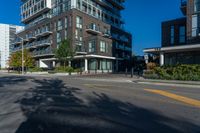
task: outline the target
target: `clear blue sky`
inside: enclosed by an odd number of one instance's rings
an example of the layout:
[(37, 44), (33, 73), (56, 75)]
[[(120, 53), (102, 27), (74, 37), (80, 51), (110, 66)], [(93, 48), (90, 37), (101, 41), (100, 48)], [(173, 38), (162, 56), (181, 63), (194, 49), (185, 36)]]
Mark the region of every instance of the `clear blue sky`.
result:
[[(143, 55), (142, 50), (143, 48), (160, 46), (161, 44), (161, 22), (167, 20), (173, 19), (178, 17), (182, 17), (182, 15), (179, 9), (180, 4), (180, 0), (126, 0), (126, 9), (123, 13), (123, 19), (124, 17), (126, 23), (125, 27), (128, 31), (132, 33), (133, 37), (133, 44), (134, 52), (138, 55)], [(0, 6), (0, 23), (16, 24), (20, 24), (20, 12), (19, 8), (20, 4), (19, 0), (2, 0)]]

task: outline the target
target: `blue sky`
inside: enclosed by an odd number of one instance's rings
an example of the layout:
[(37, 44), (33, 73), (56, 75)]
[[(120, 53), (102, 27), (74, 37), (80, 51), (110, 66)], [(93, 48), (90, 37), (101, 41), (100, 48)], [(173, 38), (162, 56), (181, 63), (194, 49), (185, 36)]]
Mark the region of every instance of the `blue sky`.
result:
[[(167, 20), (173, 19), (178, 17), (182, 17), (182, 15), (179, 8), (180, 4), (180, 0), (126, 0), (125, 7), (126, 5), (126, 9), (127, 10), (123, 11), (123, 19), (124, 17), (126, 23), (125, 27), (127, 31), (131, 32), (133, 36), (133, 46), (135, 54), (139, 55), (143, 55), (142, 50), (143, 48), (160, 46), (161, 44), (161, 22)], [(20, 12), (19, 8), (20, 4), (19, 0), (2, 0), (0, 6), (0, 23), (16, 24), (20, 24)]]

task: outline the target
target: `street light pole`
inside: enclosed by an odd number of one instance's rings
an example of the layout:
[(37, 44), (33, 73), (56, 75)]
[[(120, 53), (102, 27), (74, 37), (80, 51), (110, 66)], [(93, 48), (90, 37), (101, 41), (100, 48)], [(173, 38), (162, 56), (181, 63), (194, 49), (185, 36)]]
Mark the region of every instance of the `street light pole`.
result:
[(22, 40), (22, 76), (24, 73), (24, 47), (23, 44), (24, 46), (23, 42), (24, 42), (23, 38), (21, 38)]
[(24, 73), (24, 39), (18, 35), (16, 33), (16, 36), (20, 38), (22, 43), (22, 76)]

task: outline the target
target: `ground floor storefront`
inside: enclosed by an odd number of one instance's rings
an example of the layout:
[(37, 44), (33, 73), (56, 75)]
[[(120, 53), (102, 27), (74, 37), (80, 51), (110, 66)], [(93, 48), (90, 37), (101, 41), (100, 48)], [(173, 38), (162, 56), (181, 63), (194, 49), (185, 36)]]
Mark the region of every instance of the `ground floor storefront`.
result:
[(178, 46), (169, 47), (155, 48), (145, 49), (144, 52), (147, 55), (145, 61), (146, 59), (146, 63), (148, 63), (148, 54), (155, 55), (155, 56), (159, 56), (160, 64), (160, 66), (167, 65), (185, 64), (200, 64), (200, 44), (196, 44), (192, 45), (188, 45)]
[[(128, 68), (128, 61), (125, 61), (121, 59), (118, 59), (114, 57), (101, 56), (93, 55), (86, 55), (82, 56), (76, 56), (71, 60), (68, 61), (66, 65), (74, 68), (75, 69), (79, 69), (83, 72), (92, 73), (108, 73), (115, 72), (124, 71), (127, 66)], [(41, 68), (52, 69), (56, 67), (63, 66), (63, 63), (59, 61), (55, 58), (44, 58), (42, 59), (38, 59), (37, 62), (37, 66)]]
[(166, 65), (181, 64), (200, 64), (200, 51), (193, 51), (189, 52), (184, 52), (172, 53), (168, 53), (164, 54), (164, 64)]

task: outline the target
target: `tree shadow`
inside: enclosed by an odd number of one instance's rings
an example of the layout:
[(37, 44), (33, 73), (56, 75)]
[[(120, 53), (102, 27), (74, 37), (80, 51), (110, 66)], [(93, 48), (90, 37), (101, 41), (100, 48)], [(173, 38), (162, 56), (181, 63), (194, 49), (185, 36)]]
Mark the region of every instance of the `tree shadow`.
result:
[(18, 76), (6, 76), (4, 77), (0, 77), (0, 87), (4, 87), (6, 85), (10, 85), (15, 84), (15, 85), (21, 82), (23, 82), (27, 81), (27, 78), (26, 77)]
[(196, 125), (186, 121), (182, 120), (177, 120), (168, 118), (157, 112), (139, 107), (132, 104), (120, 101), (112, 98), (105, 94), (93, 92), (93, 95), (87, 98), (90, 101), (86, 104), (78, 95), (81, 93), (81, 89), (67, 86), (60, 80), (56, 79), (51, 80), (34, 80), (34, 82), (38, 84), (35, 88), (31, 88), (29, 92), (25, 94), (23, 98), (18, 100), (16, 102), (21, 104), (21, 108), (24, 114), (27, 118), (27, 120), (21, 124), (15, 133), (153, 133), (158, 132), (169, 133), (200, 132), (200, 127)]

